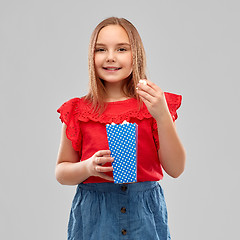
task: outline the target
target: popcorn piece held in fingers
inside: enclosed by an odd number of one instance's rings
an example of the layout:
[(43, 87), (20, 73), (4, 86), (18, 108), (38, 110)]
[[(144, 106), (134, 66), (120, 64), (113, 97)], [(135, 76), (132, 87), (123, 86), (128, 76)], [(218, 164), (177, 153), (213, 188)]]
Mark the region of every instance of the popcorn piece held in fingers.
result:
[[(147, 84), (146, 80), (139, 80), (139, 83), (144, 85), (148, 85)], [(135, 88), (138, 89), (138, 87)]]
[(139, 83), (142, 83), (143, 85), (147, 85), (147, 84), (146, 80), (139, 80)]

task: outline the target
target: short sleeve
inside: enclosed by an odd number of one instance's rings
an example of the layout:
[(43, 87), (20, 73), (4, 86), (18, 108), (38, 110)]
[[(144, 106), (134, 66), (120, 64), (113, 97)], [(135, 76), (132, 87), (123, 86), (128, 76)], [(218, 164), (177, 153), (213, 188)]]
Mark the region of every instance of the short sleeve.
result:
[[(182, 100), (182, 96), (180, 95), (175, 94), (166, 92), (164, 92), (169, 111), (172, 117), (173, 121), (175, 121), (178, 117), (177, 110), (181, 105)], [(152, 129), (153, 137), (156, 147), (156, 148), (158, 151), (160, 147), (159, 145), (159, 141), (158, 132), (157, 123), (155, 119), (153, 117), (152, 125)]]
[(66, 131), (66, 135), (69, 140), (71, 140), (72, 144), (73, 147), (75, 151), (80, 151), (81, 149), (81, 138), (82, 140), (81, 134), (80, 127), (78, 119), (79, 109), (79, 98), (73, 98), (61, 105), (61, 107), (57, 109), (57, 112), (61, 114), (60, 115), (61, 122), (64, 122), (67, 126)]
[(182, 100), (182, 96), (180, 95), (165, 92), (165, 97), (168, 105), (169, 111), (172, 117), (173, 121), (175, 121), (178, 117), (177, 110), (181, 105)]

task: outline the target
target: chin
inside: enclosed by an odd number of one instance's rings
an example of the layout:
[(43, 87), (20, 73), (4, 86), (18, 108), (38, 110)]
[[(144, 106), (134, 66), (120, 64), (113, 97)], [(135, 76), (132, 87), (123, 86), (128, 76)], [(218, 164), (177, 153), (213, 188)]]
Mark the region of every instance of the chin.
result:
[(99, 79), (103, 82), (113, 83), (117, 83), (128, 80), (132, 78), (132, 74), (129, 74), (131, 75), (120, 77), (108, 77), (110, 76), (106, 77), (99, 77)]

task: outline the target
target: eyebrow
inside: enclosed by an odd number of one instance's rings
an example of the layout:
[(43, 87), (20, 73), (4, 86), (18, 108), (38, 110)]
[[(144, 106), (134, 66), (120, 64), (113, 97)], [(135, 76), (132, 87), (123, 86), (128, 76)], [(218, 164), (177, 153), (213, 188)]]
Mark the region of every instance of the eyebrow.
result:
[[(130, 46), (130, 44), (128, 43), (119, 43), (115, 45), (119, 46), (122, 45), (126, 45)], [(96, 45), (106, 46), (106, 44), (100, 43), (96, 43)]]

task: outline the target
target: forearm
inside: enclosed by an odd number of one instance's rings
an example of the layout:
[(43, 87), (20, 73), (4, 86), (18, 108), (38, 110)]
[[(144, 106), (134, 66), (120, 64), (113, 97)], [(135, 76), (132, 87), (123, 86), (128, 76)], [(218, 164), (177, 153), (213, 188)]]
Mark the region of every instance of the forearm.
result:
[(163, 118), (156, 119), (158, 128), (158, 132), (160, 149), (159, 149), (158, 153), (161, 164), (166, 173), (171, 176), (175, 178), (181, 175), (181, 174), (184, 170), (185, 164), (185, 160), (186, 156), (184, 148), (179, 138), (175, 127), (170, 114), (165, 114)]
[(87, 167), (88, 161), (86, 160), (84, 161), (74, 163), (70, 162), (64, 162), (60, 163), (56, 166), (55, 175), (56, 173), (56, 178), (58, 182), (64, 185), (76, 185), (82, 182), (87, 179), (90, 175)]

